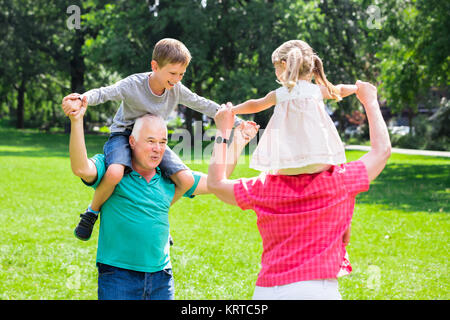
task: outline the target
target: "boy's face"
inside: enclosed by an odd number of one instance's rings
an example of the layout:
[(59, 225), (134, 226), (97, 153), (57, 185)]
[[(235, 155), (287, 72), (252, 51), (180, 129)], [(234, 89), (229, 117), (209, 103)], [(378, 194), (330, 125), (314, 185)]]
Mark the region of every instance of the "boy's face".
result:
[(156, 61), (153, 59), (151, 64), (154, 75), (157, 80), (159, 85), (161, 89), (165, 89), (169, 90), (173, 88), (175, 84), (181, 81), (186, 71), (187, 65), (181, 64), (182, 63), (176, 64), (170, 64), (172, 63), (167, 64), (162, 67), (160, 67)]

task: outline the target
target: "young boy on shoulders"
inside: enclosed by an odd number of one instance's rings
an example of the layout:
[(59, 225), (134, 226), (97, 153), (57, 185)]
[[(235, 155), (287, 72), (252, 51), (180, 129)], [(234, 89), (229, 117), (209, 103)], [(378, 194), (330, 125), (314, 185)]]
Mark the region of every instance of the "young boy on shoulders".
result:
[[(64, 98), (71, 101), (62, 105), (66, 115), (77, 111), (83, 102), (89, 105), (97, 105), (109, 101), (120, 101), (120, 106), (114, 117), (113, 122), (110, 128), (111, 134), (104, 146), (107, 170), (100, 184), (96, 190), (92, 201), (84, 213), (80, 215), (81, 219), (74, 232), (77, 238), (84, 240), (88, 240), (103, 204), (111, 195), (115, 187), (121, 180), (123, 175), (131, 171), (131, 155), (129, 143), (129, 139), (135, 120), (145, 114), (151, 113), (166, 119), (178, 104), (184, 105), (213, 118), (220, 106), (215, 102), (197, 95), (184, 86), (181, 81), (191, 60), (190, 52), (182, 42), (174, 39), (167, 38), (161, 40), (155, 45), (152, 57), (151, 66), (152, 72), (139, 73), (131, 75), (110, 86), (90, 90), (81, 95), (74, 93)], [(167, 147), (160, 165), (162, 172), (173, 181), (180, 191), (176, 193), (173, 202), (193, 186), (194, 180), (188, 168), (172, 150)], [(237, 119), (236, 124), (240, 123), (241, 119)]]

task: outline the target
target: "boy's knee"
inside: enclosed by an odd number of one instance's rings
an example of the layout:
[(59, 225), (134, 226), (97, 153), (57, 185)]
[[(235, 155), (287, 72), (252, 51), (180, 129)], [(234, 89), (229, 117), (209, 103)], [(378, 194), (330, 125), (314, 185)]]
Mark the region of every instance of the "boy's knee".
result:
[(111, 164), (108, 168), (105, 174), (105, 178), (112, 184), (116, 185), (120, 182), (123, 177), (125, 168), (123, 165), (117, 164)]
[(177, 187), (185, 191), (189, 190), (194, 184), (195, 181), (193, 176), (190, 170), (181, 170), (171, 176), (170, 177)]

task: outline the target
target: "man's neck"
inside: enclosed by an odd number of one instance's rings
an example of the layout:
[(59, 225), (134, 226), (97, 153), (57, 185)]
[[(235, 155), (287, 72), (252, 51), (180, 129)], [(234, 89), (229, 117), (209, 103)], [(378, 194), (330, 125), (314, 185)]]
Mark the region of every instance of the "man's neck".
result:
[(150, 182), (156, 172), (156, 168), (150, 169), (143, 168), (137, 164), (132, 160), (132, 166), (133, 170), (140, 174), (141, 176), (145, 178), (147, 182)]

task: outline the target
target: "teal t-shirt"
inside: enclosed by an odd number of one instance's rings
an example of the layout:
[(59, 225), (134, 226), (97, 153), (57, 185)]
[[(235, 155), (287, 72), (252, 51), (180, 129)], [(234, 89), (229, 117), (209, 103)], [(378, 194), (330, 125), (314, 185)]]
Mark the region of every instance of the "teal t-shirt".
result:
[[(156, 272), (171, 267), (169, 249), (169, 222), (168, 213), (175, 191), (175, 186), (170, 179), (163, 177), (158, 167), (155, 174), (150, 182), (135, 171), (125, 175), (117, 186), (108, 200), (103, 204), (100, 215), (100, 226), (96, 261), (102, 263), (131, 270), (145, 272)], [(86, 184), (96, 189), (106, 171), (104, 155), (98, 154), (91, 158), (97, 169), (97, 180), (91, 184)], [(192, 172), (195, 180), (194, 186), (183, 196), (191, 197), (197, 186), (200, 179), (200, 174)]]

